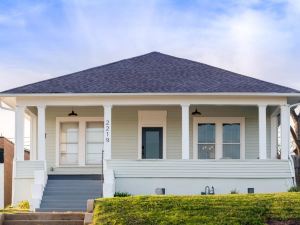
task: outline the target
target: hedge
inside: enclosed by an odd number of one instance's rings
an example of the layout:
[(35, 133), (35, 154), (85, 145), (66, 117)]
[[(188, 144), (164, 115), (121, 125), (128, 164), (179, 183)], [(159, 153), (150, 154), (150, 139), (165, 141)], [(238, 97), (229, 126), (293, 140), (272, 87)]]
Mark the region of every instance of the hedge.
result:
[(94, 224), (113, 225), (149, 225), (153, 224), (170, 225), (194, 224), (213, 225), (256, 225), (267, 224), (268, 221), (286, 221), (291, 220), (300, 222), (300, 193), (282, 193), (278, 194), (243, 194), (225, 195), (203, 196), (141, 196), (117, 198), (108, 198), (98, 199), (95, 201), (94, 220)]

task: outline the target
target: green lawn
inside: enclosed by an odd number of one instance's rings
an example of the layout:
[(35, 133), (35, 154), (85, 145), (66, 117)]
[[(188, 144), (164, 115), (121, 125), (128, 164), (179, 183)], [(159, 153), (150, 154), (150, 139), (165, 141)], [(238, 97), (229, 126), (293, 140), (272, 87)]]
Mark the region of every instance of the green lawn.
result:
[(239, 194), (225, 195), (203, 196), (144, 196), (115, 198), (97, 199), (94, 212), (94, 224), (115, 225), (119, 224), (138, 225), (151, 225), (162, 224), (166, 225), (181, 224), (226, 225), (258, 225), (272, 223), (277, 225), (276, 221), (298, 221), (299, 223), (289, 223), (292, 224), (300, 224), (300, 197), (300, 193), (280, 193), (278, 194)]

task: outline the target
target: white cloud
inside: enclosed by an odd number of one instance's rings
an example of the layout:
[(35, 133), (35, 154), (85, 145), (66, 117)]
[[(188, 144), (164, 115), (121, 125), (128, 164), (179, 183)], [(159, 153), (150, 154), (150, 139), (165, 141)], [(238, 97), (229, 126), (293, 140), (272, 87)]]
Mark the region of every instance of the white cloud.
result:
[[(297, 37), (300, 33), (300, 5), (295, 1), (284, 2), (279, 0), (267, 1), (254, 0), (250, 1), (228, 1), (212, 3), (208, 1), (200, 1), (189, 7), (175, 7), (172, 1), (125, 1), (106, 1), (63, 1), (61, 24), (44, 17), (41, 12), (47, 12), (47, 5), (39, 6), (24, 11), (19, 18), (26, 18), (26, 23), (30, 24), (31, 14), (36, 20), (40, 20), (40, 30), (28, 30), (25, 36), (26, 44), (19, 49), (20, 53), (26, 56), (20, 55), (12, 51), (0, 53), (0, 77), (6, 74), (10, 74), (8, 84), (0, 84), (0, 90), (11, 87), (99, 65), (124, 58), (134, 56), (152, 51), (159, 51), (195, 60), (273, 82), (300, 89), (299, 73), (300, 67), (298, 63), (300, 59), (300, 41)], [(15, 66), (7, 66), (13, 62)]]

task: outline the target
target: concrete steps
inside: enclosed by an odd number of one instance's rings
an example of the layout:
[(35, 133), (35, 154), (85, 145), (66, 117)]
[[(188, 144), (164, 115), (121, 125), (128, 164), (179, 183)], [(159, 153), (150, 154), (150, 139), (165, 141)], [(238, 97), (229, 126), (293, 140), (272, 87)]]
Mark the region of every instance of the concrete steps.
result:
[(4, 218), (4, 222), (3, 225), (83, 225), (84, 223), (84, 213), (21, 213), (17, 214), (5, 214)]
[(40, 208), (35, 211), (42, 212), (61, 212), (68, 211), (81, 212), (86, 211), (86, 205), (88, 199), (93, 199), (98, 198), (102, 196), (102, 183), (100, 175), (49, 175), (47, 185), (46, 185), (41, 203)]

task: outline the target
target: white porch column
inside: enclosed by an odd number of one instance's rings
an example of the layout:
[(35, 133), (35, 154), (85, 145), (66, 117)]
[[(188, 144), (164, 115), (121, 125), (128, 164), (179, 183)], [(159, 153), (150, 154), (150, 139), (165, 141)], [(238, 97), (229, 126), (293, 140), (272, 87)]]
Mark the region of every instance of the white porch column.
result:
[(266, 139), (266, 131), (267, 133), (266, 124), (266, 105), (260, 105), (258, 106), (259, 110), (259, 159), (265, 159), (267, 158)]
[(277, 159), (277, 155), (278, 141), (278, 119), (277, 114), (271, 117), (271, 159)]
[(289, 145), (290, 124), (290, 110), (288, 106), (286, 105), (282, 105), (281, 108), (281, 159), (285, 159), (284, 160), (288, 159), (290, 146)]
[(24, 159), (24, 131), (25, 113), (25, 107), (23, 106), (18, 106), (16, 107), (15, 116), (15, 159), (19, 161), (23, 161)]
[(111, 123), (111, 117), (112, 105), (105, 105), (104, 108), (104, 159), (107, 160), (111, 159)]
[(181, 105), (182, 111), (182, 159), (187, 159), (191, 158), (189, 156), (189, 106), (191, 105)]
[(46, 146), (45, 141), (46, 137), (45, 126), (45, 106), (37, 106), (38, 110), (38, 160), (43, 160), (43, 162), (46, 158)]
[(30, 118), (30, 160), (36, 160), (37, 158), (37, 117), (32, 115)]

